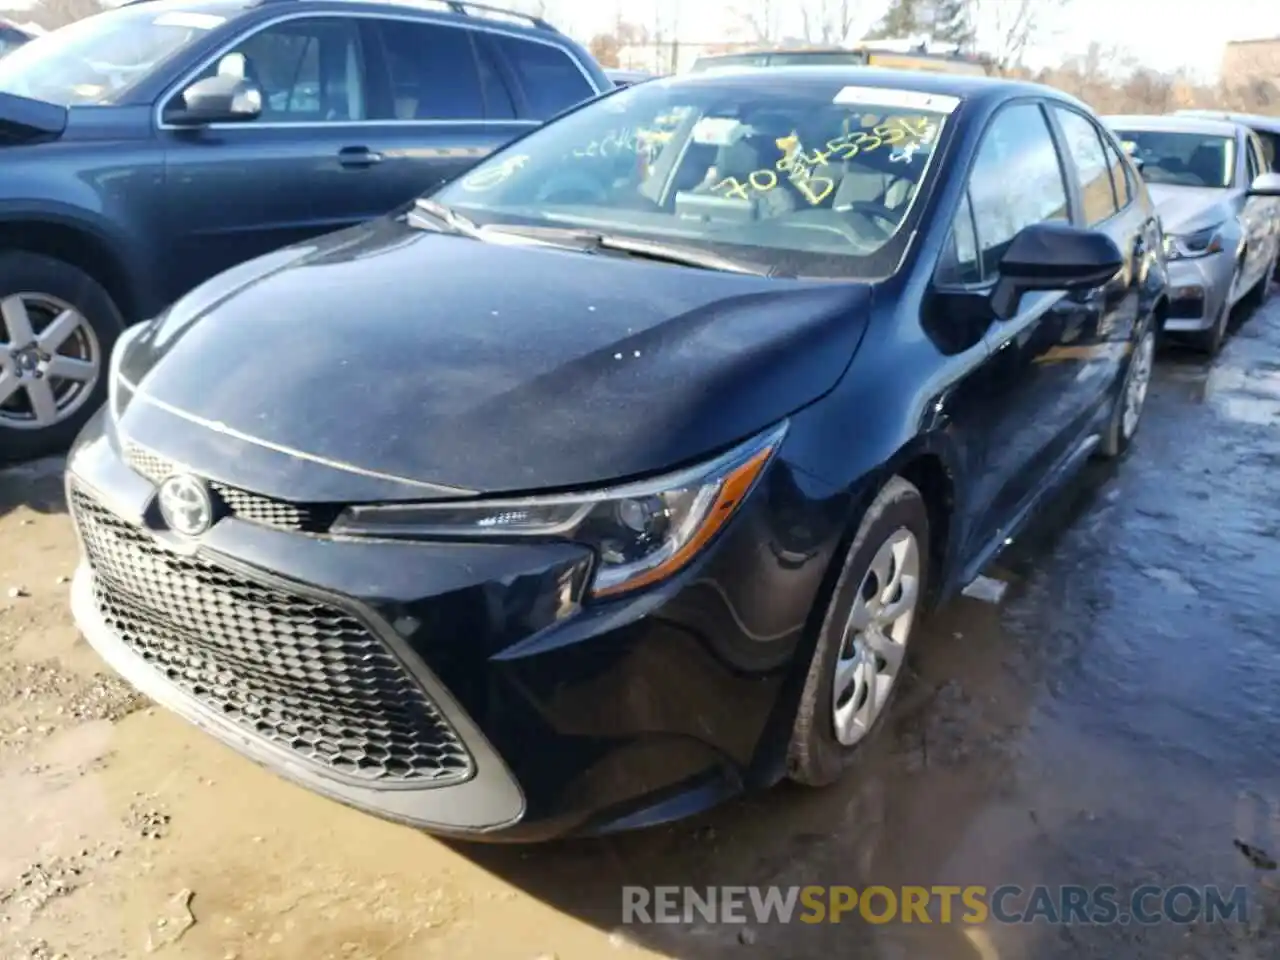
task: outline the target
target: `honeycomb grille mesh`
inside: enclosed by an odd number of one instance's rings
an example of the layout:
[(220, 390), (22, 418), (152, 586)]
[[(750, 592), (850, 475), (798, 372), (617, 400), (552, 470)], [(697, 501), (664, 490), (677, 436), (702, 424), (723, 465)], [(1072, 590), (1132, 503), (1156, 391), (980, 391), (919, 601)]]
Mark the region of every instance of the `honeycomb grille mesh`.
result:
[[(297, 504), (268, 497), (214, 481), (209, 487), (229, 512), (238, 518), (263, 525), (305, 532), (322, 533), (328, 530), (341, 511), (341, 505), (323, 504)], [(137, 444), (127, 443), (124, 451), (126, 463), (136, 472), (157, 484), (182, 469), (179, 465)]]
[(174, 685), (243, 728), (325, 770), (384, 785), (444, 786), (470, 777), (473, 759), (447, 721), (410, 675), (362, 622), (341, 609), (257, 583), (207, 561), (166, 550), (145, 532), (121, 520), (80, 489), (72, 489), (71, 506), (94, 577), (96, 607), (117, 637)]

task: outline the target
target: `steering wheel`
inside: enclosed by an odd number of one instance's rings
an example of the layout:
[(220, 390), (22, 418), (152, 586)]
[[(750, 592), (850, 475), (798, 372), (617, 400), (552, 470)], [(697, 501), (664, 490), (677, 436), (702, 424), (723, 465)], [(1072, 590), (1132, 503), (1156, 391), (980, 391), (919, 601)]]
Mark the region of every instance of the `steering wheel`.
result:
[(607, 198), (607, 193), (603, 184), (596, 178), (582, 171), (567, 170), (558, 172), (547, 179), (538, 189), (534, 199), (536, 203), (603, 203)]

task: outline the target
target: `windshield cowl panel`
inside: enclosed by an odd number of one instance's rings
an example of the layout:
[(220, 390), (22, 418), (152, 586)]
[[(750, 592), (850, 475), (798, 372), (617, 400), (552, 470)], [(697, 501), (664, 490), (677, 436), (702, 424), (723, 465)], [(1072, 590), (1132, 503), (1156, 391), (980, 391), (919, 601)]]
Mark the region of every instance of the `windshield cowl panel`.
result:
[(512, 225), (580, 230), (704, 251), (740, 268), (777, 276), (873, 279), (895, 272), (946, 147), (950, 115), (960, 103), (955, 98), (859, 86), (815, 78), (764, 89), (744, 78), (701, 75), (695, 81), (659, 80), (622, 90), (560, 118), (487, 159), (431, 197), (483, 228)]

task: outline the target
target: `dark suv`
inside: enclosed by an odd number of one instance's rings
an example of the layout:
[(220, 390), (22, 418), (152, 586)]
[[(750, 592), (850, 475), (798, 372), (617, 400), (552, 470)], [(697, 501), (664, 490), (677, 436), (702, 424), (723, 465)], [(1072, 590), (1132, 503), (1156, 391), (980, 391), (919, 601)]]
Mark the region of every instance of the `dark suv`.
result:
[(277, 248), (389, 213), (560, 111), (613, 86), (588, 52), (540, 19), (459, 2), (404, 4), (363, 0), (141, 0), (37, 38), (0, 62), (0, 461), (63, 449), (104, 395), (109, 349), (123, 325), (150, 317), (207, 277)]

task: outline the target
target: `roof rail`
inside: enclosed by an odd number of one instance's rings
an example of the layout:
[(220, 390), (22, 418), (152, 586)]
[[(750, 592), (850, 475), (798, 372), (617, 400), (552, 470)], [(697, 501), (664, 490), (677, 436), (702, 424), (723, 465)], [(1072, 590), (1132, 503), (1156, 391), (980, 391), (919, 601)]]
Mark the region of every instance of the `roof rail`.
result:
[[(468, 0), (381, 0), (392, 4), (410, 6), (437, 6), (445, 11), (460, 15), (511, 21), (530, 25), (549, 32), (560, 33), (555, 27), (541, 17), (479, 2)], [(258, 0), (261, 5), (280, 3), (307, 2), (305, 0)], [(152, 2), (152, 0), (128, 0), (128, 3), (137, 3)]]

